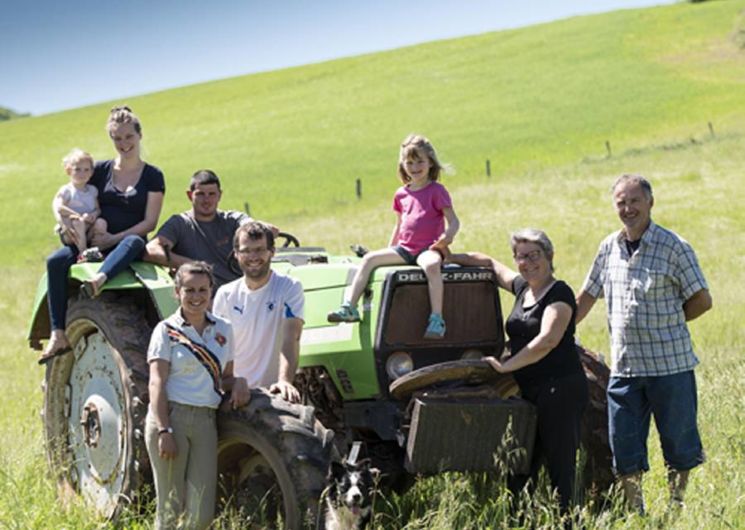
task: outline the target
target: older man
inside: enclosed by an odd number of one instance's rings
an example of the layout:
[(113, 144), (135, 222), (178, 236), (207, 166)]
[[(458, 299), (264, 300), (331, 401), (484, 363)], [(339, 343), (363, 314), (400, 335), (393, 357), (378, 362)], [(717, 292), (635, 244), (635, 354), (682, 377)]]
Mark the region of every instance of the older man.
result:
[(613, 185), (612, 194), (615, 209), (623, 225), (622, 229), (609, 235), (602, 243), (577, 299), (577, 323), (585, 317), (599, 297), (605, 297), (611, 341), (612, 366), (608, 392), (609, 427), (615, 469), (620, 478), (628, 504), (640, 513), (645, 513), (640, 477), (649, 469), (646, 446), (651, 414), (655, 419), (666, 464), (672, 505), (682, 505), (689, 470), (703, 462), (704, 454), (697, 426), (697, 400), (694, 368), (699, 362), (693, 350), (686, 322), (696, 318), (711, 308), (712, 302), (706, 282), (691, 246), (677, 234), (654, 223), (650, 218), (654, 200), (651, 185), (645, 178), (635, 175), (621, 175)]
[(171, 216), (158, 231), (154, 239), (147, 244), (144, 260), (176, 268), (185, 263), (198, 260), (207, 262), (213, 266), (215, 281), (217, 287), (239, 278), (241, 273), (236, 264), (230, 259), (233, 237), (238, 227), (250, 221), (250, 217), (242, 212), (217, 210), (222, 194), (219, 177), (210, 169), (203, 169), (195, 172), (191, 179), (189, 188), (186, 193), (192, 205), (191, 210)]
[(240, 226), (234, 235), (234, 248), (243, 277), (222, 286), (216, 293), (212, 312), (229, 320), (233, 327), (235, 348), (234, 353), (234, 374), (247, 380), (249, 388), (268, 387), (271, 392), (279, 393), (290, 402), (299, 402), (300, 394), (292, 384), (298, 364), (300, 338), (304, 321), (304, 293), (300, 281), (271, 270), (271, 260), (275, 252), (274, 235), (271, 226), (255, 221)]

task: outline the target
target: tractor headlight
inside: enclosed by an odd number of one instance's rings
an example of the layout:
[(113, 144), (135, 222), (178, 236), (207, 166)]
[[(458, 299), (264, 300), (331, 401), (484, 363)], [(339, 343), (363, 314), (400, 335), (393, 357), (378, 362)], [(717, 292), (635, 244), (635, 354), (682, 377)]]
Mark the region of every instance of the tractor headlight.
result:
[(391, 354), (386, 362), (386, 371), (390, 379), (394, 380), (409, 373), (413, 370), (413, 361), (409, 353), (403, 352), (396, 352)]
[(483, 354), (480, 350), (473, 348), (464, 351), (460, 359), (467, 360), (477, 360), (482, 358)]

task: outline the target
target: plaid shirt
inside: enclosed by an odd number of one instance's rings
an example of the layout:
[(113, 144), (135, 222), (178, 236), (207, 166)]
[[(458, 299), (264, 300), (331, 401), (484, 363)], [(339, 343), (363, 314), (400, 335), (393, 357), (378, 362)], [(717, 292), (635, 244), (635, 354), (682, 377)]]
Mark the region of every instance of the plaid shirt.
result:
[(660, 376), (683, 372), (693, 368), (700, 362), (693, 351), (683, 309), (684, 302), (701, 289), (707, 289), (707, 285), (691, 245), (674, 233), (651, 222), (642, 236), (639, 247), (631, 256), (627, 250), (623, 230), (613, 233), (603, 240), (582, 289), (595, 298), (605, 297), (611, 342), (611, 375), (619, 377)]

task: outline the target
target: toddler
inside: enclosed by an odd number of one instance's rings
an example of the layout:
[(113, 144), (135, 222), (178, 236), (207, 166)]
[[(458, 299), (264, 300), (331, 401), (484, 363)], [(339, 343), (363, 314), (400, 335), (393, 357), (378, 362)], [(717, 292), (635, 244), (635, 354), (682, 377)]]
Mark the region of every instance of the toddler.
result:
[(97, 188), (87, 183), (93, 174), (94, 164), (92, 156), (88, 153), (79, 149), (75, 148), (63, 159), (63, 166), (71, 181), (60, 188), (54, 198), (52, 205), (57, 224), (55, 229), (64, 244), (75, 246), (79, 254), (78, 261), (101, 261), (101, 255), (97, 248), (88, 248), (88, 237), (98, 233), (106, 233), (107, 229), (106, 221), (99, 217), (100, 213)]

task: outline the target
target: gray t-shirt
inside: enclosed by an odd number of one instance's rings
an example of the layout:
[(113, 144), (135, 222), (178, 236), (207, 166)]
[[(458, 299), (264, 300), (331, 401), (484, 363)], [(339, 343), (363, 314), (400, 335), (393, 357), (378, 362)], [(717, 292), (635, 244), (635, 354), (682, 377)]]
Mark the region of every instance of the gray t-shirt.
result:
[(215, 218), (211, 221), (207, 222), (196, 221), (190, 212), (172, 215), (157, 232), (157, 236), (162, 236), (173, 243), (172, 251), (193, 260), (202, 260), (212, 264), (217, 287), (236, 279), (243, 274), (238, 270), (232, 270), (228, 264), (228, 258), (233, 248), (232, 242), (234, 234), (238, 227), (252, 219), (244, 213), (235, 211), (218, 211)]

